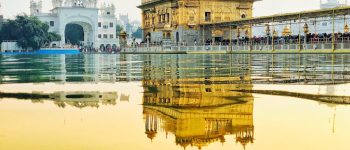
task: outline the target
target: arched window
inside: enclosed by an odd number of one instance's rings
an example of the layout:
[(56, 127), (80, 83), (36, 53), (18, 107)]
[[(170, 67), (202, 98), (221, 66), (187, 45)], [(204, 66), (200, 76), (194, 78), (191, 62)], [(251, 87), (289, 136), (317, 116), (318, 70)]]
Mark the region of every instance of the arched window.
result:
[(244, 15), (243, 13), (241, 16), (241, 19), (245, 19), (246, 17), (245, 13)]

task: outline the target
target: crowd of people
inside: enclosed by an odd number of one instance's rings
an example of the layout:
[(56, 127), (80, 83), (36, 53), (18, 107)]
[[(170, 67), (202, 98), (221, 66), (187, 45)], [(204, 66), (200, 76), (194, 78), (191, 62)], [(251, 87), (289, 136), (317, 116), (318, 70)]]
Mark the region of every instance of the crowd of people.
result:
[[(255, 36), (251, 38), (245, 37), (241, 37), (239, 40), (235, 39), (231, 39), (232, 45), (238, 45), (236, 44), (243, 45), (271, 45), (274, 41), (274, 44), (288, 44), (309, 43), (332, 43), (332, 38), (333, 34), (325, 33), (321, 33), (317, 34), (313, 33), (308, 33), (310, 34), (307, 34), (305, 39), (305, 35), (299, 35), (277, 36), (271, 37), (273, 36), (267, 36), (263, 37)], [(350, 42), (350, 33), (335, 33), (334, 36), (334, 42), (337, 43), (346, 42)], [(222, 40), (216, 40), (207, 39), (205, 43), (205, 45), (230, 45), (230, 40), (226, 39)]]
[[(293, 44), (301, 44), (306, 43), (310, 44), (325, 43), (333, 43), (333, 34), (327, 33), (321, 33), (317, 34), (313, 33), (308, 33), (305, 38), (305, 35), (301, 35), (275, 36), (274, 37), (270, 36), (253, 36), (252, 38), (244, 37), (240, 37), (239, 40), (235, 39), (230, 40), (226, 39), (221, 40), (219, 39), (209, 39), (205, 40), (205, 45), (222, 45), (226, 46), (230, 45), (269, 45), (276, 44), (274, 45)], [(88, 47), (80, 47), (80, 51), (88, 53), (117, 53), (123, 50), (121, 47), (101, 47), (97, 49)], [(159, 41), (161, 42), (150, 42), (147, 44), (147, 42), (142, 42), (138, 43), (134, 42), (124, 48), (134, 48), (150, 46), (151, 47), (160, 46), (164, 46), (165, 42)], [(334, 43), (350, 43), (350, 33), (334, 33)], [(173, 45), (184, 46), (201, 46), (201, 44), (197, 44), (197, 40), (194, 40), (193, 44), (189, 44), (185, 42), (173, 43)]]

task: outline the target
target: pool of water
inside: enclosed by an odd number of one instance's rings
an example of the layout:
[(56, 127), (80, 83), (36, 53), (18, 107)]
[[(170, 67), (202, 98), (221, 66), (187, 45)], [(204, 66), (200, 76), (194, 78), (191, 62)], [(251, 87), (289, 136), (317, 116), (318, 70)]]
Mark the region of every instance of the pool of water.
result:
[(82, 54), (80, 55), (0, 55), (0, 149), (18, 150), (27, 149), (39, 150), (54, 149), (60, 150), (131, 149), (168, 149), (172, 150), (189, 149), (199, 149), (212, 150), (225, 149), (279, 150), (283, 149), (292, 150), (299, 149), (305, 150), (328, 149), (347, 150), (350, 146), (346, 136), (350, 134), (350, 120), (348, 116), (350, 112), (350, 73), (350, 55), (341, 54), (333, 55), (299, 54), (287, 55), (178, 55), (126, 55)]

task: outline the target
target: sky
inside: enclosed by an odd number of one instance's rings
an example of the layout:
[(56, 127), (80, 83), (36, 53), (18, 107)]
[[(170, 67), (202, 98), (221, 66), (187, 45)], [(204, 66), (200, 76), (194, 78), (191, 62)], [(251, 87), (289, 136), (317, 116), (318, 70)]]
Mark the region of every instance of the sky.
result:
[[(261, 0), (263, 1), (256, 2), (254, 6), (254, 17), (261, 16), (265, 16), (280, 13), (284, 13), (301, 11), (319, 9), (320, 5), (320, 0)], [(7, 18), (12, 18), (20, 13), (25, 13), (29, 14), (29, 8), (30, 0), (0, 0), (1, 7), (0, 12), (2, 14)], [(100, 0), (100, 2), (111, 2), (115, 4), (116, 8), (117, 14), (129, 14), (130, 20), (141, 20), (140, 11), (136, 6), (140, 5), (141, 0)], [(51, 0), (43, 0), (44, 6), (44, 11), (48, 12), (52, 8), (51, 4)]]

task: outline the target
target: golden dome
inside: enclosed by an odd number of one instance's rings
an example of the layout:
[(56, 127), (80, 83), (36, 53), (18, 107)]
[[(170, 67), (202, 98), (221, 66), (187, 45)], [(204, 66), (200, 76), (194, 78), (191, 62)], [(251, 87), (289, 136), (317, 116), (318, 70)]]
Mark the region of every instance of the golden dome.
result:
[(285, 26), (282, 32), (283, 37), (284, 36), (288, 36), (291, 35), (291, 31), (289, 27), (287, 26)]

